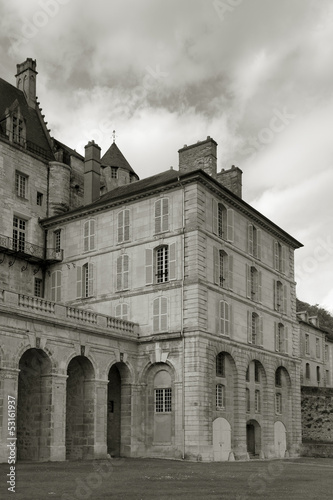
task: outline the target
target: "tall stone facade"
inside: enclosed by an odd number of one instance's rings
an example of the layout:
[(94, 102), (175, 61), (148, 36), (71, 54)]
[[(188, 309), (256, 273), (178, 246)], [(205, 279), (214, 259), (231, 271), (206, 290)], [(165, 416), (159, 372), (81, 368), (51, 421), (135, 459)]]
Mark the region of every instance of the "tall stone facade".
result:
[[(0, 136), (1, 197), (5, 213), (1, 218), (0, 383), (2, 410), (0, 414), (1, 460), (7, 462), (8, 415), (6, 409), (8, 395), (16, 399), (17, 456), (22, 459), (57, 460), (103, 457), (107, 455), (167, 457), (220, 461), (258, 456), (266, 458), (298, 455), (301, 439), (300, 371), (301, 367), (294, 275), (294, 252), (301, 244), (241, 199), (241, 171), (236, 167), (216, 173), (216, 142), (210, 138), (179, 150), (179, 170), (171, 170), (140, 180), (115, 143), (101, 159), (99, 147), (92, 141), (87, 145), (85, 159), (50, 136), (42, 121), (32, 135), (25, 117), (39, 111), (30, 88), (28, 101), (23, 90), (1, 81), (9, 101), (0, 110), (16, 109), (12, 102), (18, 101), (26, 135), (17, 143), (5, 128)], [(36, 70), (35, 63), (29, 59), (19, 70)], [(40, 150), (28, 143), (29, 133), (39, 144)]]

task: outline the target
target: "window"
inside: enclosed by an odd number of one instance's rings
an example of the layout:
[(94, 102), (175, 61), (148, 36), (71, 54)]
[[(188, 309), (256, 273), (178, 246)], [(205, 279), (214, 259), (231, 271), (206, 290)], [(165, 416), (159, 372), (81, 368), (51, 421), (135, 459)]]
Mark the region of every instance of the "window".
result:
[(128, 304), (126, 303), (119, 303), (121, 304), (117, 304), (115, 310), (115, 317), (124, 320), (128, 321)]
[(77, 298), (85, 298), (93, 296), (94, 271), (93, 263), (87, 263), (82, 266), (76, 266), (77, 272)]
[(23, 198), (27, 198), (27, 189), (28, 177), (22, 173), (16, 172), (15, 177), (15, 189), (17, 196)]
[(288, 351), (288, 329), (281, 323), (276, 323), (274, 324), (275, 330), (275, 348), (276, 352), (287, 353)]
[(260, 392), (259, 390), (255, 390), (255, 411), (256, 413), (260, 413), (261, 411), (261, 397)]
[(246, 411), (249, 412), (250, 412), (250, 391), (247, 387), (246, 389)]
[(309, 381), (310, 377), (310, 364), (308, 363), (306, 363), (305, 371), (305, 375), (306, 379), (308, 379)]
[(155, 233), (158, 233), (168, 231), (169, 227), (169, 199), (167, 198), (163, 198), (158, 200), (155, 202)]
[(221, 384), (217, 384), (216, 387), (216, 406), (217, 408), (224, 409), (225, 407), (225, 386)]
[(118, 175), (118, 167), (111, 167), (111, 178), (113, 179), (117, 179)]
[(126, 254), (121, 254), (117, 259), (117, 278), (116, 287), (117, 291), (129, 289), (129, 256)]
[(329, 359), (328, 344), (325, 344), (324, 353), (324, 362), (327, 362)]
[(325, 379), (326, 385), (329, 385), (330, 381), (329, 372), (329, 370), (326, 370), (325, 373)]
[(286, 274), (286, 247), (282, 245), (277, 241), (275, 241), (274, 244), (274, 269), (284, 274)]
[(216, 376), (225, 377), (225, 354), (221, 352), (216, 357)]
[(227, 209), (222, 203), (218, 203), (215, 199), (212, 199), (213, 225), (213, 233), (218, 236), (228, 241), (233, 242), (234, 238), (234, 211), (231, 209)]
[(317, 336), (316, 341), (316, 358), (320, 358), (320, 340)]
[(223, 288), (228, 289), (232, 289), (233, 285), (233, 256), (226, 254), (225, 250), (220, 250), (214, 246), (213, 252), (214, 268), (214, 283)]
[(276, 370), (275, 375), (275, 386), (280, 387), (281, 387), (282, 383), (281, 375), (282, 371), (280, 367)]
[(162, 388), (158, 389), (154, 389), (155, 411), (157, 413), (170, 413), (172, 410), (172, 392), (171, 388)]
[(90, 219), (84, 223), (84, 251), (90, 251), (95, 249), (95, 221), (94, 219)]
[(24, 143), (24, 123), (22, 119), (20, 114), (14, 113), (12, 117), (12, 126), (13, 142), (15, 142), (21, 145), (25, 144)]
[(230, 336), (231, 328), (231, 305), (224, 301), (220, 301), (219, 304), (219, 332), (220, 334)]
[(129, 241), (130, 216), (130, 212), (129, 209), (125, 209), (118, 213), (118, 243)]
[(54, 244), (55, 252), (60, 252), (61, 248), (61, 229), (54, 231)]
[(305, 354), (309, 355), (310, 353), (309, 338), (309, 334), (305, 334)]
[(261, 302), (262, 296), (262, 275), (261, 271), (259, 271), (253, 266), (246, 264), (246, 269), (247, 281), (246, 285), (247, 293), (247, 297), (256, 302)]
[(42, 206), (43, 194), (39, 192), (37, 192), (36, 203), (38, 206)]
[(260, 363), (256, 360), (254, 360), (254, 366), (255, 382), (258, 383), (260, 382)]
[(14, 215), (13, 220), (13, 250), (21, 252), (24, 252), (25, 250), (26, 221)]
[(37, 297), (42, 297), (43, 295), (42, 283), (42, 279), (38, 278), (35, 278), (34, 281), (34, 296)]
[(253, 224), (248, 224), (248, 253), (254, 257), (260, 259), (261, 259), (261, 230), (256, 228)]
[(278, 281), (274, 281), (274, 307), (276, 311), (278, 311), (282, 313), (287, 313), (287, 285), (283, 285), (282, 282)]
[(248, 311), (248, 325), (247, 323), (248, 331), (248, 342), (252, 344), (261, 346), (263, 341), (263, 326), (262, 317), (259, 317), (258, 313)]
[(275, 396), (275, 410), (276, 414), (282, 415), (282, 394), (280, 393), (276, 393)]
[(56, 271), (54, 271), (51, 275), (51, 300), (55, 302), (61, 301), (61, 292), (62, 278), (62, 274), (60, 270)]
[(165, 331), (168, 329), (168, 305), (167, 298), (163, 297), (159, 297), (153, 300), (153, 328), (154, 332)]
[(317, 365), (316, 372), (317, 381), (318, 385), (321, 379), (320, 371), (320, 367), (318, 366)]
[(174, 243), (169, 245), (165, 245), (152, 249), (146, 249), (145, 252), (146, 284), (159, 283), (164, 283), (176, 279), (176, 244)]
[(249, 367), (248, 365), (246, 372), (246, 381), (250, 381), (250, 372)]

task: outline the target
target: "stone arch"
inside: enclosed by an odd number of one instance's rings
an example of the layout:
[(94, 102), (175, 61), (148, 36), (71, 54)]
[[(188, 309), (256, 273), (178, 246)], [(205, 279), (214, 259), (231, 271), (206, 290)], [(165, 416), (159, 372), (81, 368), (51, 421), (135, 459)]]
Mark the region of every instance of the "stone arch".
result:
[[(274, 374), (275, 375), (274, 386), (274, 421), (279, 423), (279, 420), (284, 427), (284, 433), (281, 426), (276, 432), (278, 433), (280, 445), (277, 449), (277, 440), (274, 441), (275, 456), (280, 457), (281, 455), (281, 446), (285, 444), (284, 454), (291, 444), (289, 441), (291, 437), (287, 431), (290, 427), (292, 423), (293, 408), (292, 381), (289, 372), (285, 366), (280, 365), (276, 367)], [(275, 424), (274, 425), (274, 437), (275, 435)]]
[(222, 417), (217, 417), (213, 422), (213, 451), (214, 461), (228, 461), (232, 449), (231, 444), (231, 426), (228, 420)]
[(83, 355), (80, 354), (79, 351), (72, 351), (67, 357), (64, 362), (65, 370), (68, 370), (68, 367), (70, 363), (74, 358), (78, 357), (82, 357), (86, 359), (91, 363), (94, 373), (96, 377), (99, 371), (98, 368), (98, 364), (95, 358), (91, 352), (88, 352)]
[(279, 420), (277, 420), (274, 424), (274, 442), (275, 456), (278, 458), (284, 458), (286, 454), (287, 448), (287, 440), (286, 436), (287, 436), (286, 428), (284, 424), (284, 423)]
[(93, 458), (94, 454), (95, 406), (95, 370), (91, 361), (86, 356), (73, 356), (68, 364), (67, 371), (66, 404), (66, 459), (86, 459)]
[(155, 362), (155, 363), (151, 361), (147, 362), (139, 374), (138, 379), (138, 383), (143, 384), (147, 382), (147, 378), (150, 371), (155, 365), (163, 364), (167, 365), (172, 372), (173, 374), (174, 379), (174, 383), (181, 382), (181, 370), (176, 371), (176, 367), (174, 364), (172, 360), (167, 359), (166, 361), (162, 362)]
[(52, 364), (50, 358), (43, 350), (34, 348), (29, 348), (22, 354), (18, 363), (19, 367), (17, 407), (17, 453), (18, 459), (29, 460), (48, 460), (50, 457), (51, 415), (52, 403)]

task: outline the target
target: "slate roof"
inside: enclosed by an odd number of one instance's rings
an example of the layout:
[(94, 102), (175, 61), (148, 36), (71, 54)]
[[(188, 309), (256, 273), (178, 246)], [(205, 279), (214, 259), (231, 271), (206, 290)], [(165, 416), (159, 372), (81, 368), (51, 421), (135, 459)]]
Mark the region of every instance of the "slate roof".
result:
[(104, 167), (108, 166), (111, 167), (115, 167), (122, 168), (128, 171), (133, 174), (139, 179), (138, 175), (135, 172), (117, 146), (116, 143), (112, 143), (110, 147), (102, 157), (101, 160), (101, 166)]
[[(0, 131), (3, 135), (7, 135), (5, 128), (6, 124), (5, 117), (6, 108), (9, 108), (17, 100), (22, 114), (25, 120), (26, 126), (26, 139), (28, 143), (28, 148), (26, 148), (38, 154), (39, 148), (44, 155), (41, 155), (50, 159), (54, 159), (54, 155), (46, 136), (36, 109), (33, 108), (28, 105), (23, 92), (1, 78), (0, 79)], [(35, 151), (33, 145), (37, 146)], [(31, 150), (29, 147), (30, 142), (31, 144)]]

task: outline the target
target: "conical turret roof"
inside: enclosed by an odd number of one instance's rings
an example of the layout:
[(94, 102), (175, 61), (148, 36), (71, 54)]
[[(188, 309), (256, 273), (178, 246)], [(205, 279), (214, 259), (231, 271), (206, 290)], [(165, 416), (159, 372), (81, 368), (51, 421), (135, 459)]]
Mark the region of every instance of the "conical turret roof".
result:
[(115, 167), (124, 169), (135, 175), (139, 179), (138, 175), (137, 175), (124, 156), (118, 147), (114, 141), (106, 152), (101, 159), (101, 167)]

